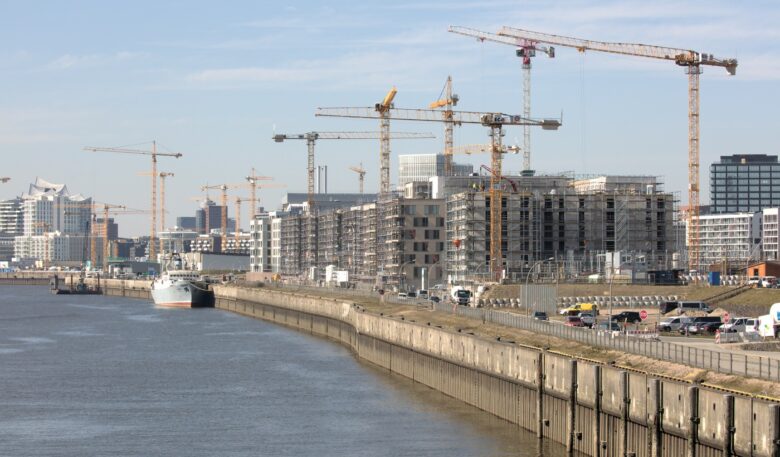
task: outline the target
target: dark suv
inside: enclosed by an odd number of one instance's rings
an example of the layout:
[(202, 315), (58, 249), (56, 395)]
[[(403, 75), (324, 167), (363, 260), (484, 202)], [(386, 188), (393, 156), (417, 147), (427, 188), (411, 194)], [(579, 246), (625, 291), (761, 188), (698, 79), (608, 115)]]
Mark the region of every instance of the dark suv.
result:
[(641, 322), (640, 312), (628, 311), (624, 311), (616, 315), (613, 315), (612, 320), (615, 322), (636, 323)]

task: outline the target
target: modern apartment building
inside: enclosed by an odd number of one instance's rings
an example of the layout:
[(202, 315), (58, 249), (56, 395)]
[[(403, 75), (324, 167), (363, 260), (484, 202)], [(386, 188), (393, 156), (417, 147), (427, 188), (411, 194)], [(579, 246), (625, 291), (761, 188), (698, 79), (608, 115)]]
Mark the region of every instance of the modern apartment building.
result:
[(780, 235), (778, 223), (778, 219), (780, 214), (780, 208), (767, 208), (762, 211), (762, 242), (763, 260), (778, 260), (780, 254), (779, 250), (780, 240)]
[(723, 214), (728, 213), (749, 213), (760, 212), (763, 208), (780, 207), (780, 164), (776, 155), (754, 154), (738, 154), (729, 156), (721, 156), (720, 161), (711, 164), (710, 171), (711, 213)]
[[(747, 267), (748, 263), (760, 259), (762, 213), (742, 213), (705, 215), (698, 218), (699, 234), (699, 265), (691, 266), (699, 271), (709, 271), (710, 266), (727, 264), (729, 270)], [(689, 230), (688, 235), (690, 241), (691, 234)]]
[(250, 272), (272, 272), (271, 258), (272, 256), (271, 229), (272, 218), (266, 213), (257, 214), (254, 220), (250, 221), (249, 245), (250, 265)]

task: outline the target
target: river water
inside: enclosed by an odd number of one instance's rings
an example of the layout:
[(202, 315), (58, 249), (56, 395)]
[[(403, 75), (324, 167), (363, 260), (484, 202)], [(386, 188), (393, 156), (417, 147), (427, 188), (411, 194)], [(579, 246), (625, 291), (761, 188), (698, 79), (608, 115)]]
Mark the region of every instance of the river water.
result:
[(419, 384), (359, 360), (346, 347), (318, 337), (214, 309), (159, 309), (144, 301), (102, 296), (51, 296), (45, 286), (0, 286), (0, 456), (217, 456), (557, 456), (566, 453), (560, 445), (538, 441), (533, 434)]

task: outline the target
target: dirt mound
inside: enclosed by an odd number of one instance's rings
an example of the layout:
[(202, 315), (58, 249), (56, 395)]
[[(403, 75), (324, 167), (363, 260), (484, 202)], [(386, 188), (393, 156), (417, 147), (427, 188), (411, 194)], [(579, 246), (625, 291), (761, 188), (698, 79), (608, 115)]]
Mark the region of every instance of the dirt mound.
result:
[(716, 308), (708, 315), (713, 316), (721, 316), (721, 317), (725, 314), (729, 312), (724, 309), (719, 307), (717, 308)]

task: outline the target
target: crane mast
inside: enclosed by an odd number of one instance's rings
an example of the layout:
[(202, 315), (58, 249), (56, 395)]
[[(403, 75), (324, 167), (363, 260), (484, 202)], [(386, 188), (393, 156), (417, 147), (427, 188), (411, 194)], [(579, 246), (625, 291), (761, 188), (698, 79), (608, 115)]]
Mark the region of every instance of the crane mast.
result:
[[(531, 58), (535, 56), (537, 51), (547, 54), (551, 58), (555, 57), (554, 48), (541, 45), (536, 41), (502, 36), (465, 27), (455, 26), (449, 26), (449, 32), (476, 38), (479, 42), (489, 41), (509, 45), (516, 47), (516, 55), (522, 59), (522, 70), (523, 116), (527, 118), (531, 118)], [(531, 139), (530, 126), (526, 125), (523, 128), (523, 170), (531, 170)]]
[(272, 180), (273, 178), (265, 176), (257, 176), (253, 167), (250, 175), (245, 178), (248, 182), (250, 187), (250, 202), (251, 206), (250, 211), (250, 220), (254, 220), (256, 216), (257, 206), (257, 199), (256, 195), (257, 187), (257, 181), (264, 180)]
[(735, 74), (738, 63), (736, 59), (719, 59), (710, 54), (689, 50), (640, 44), (593, 41), (536, 32), (503, 26), (498, 35), (570, 47), (582, 52), (589, 50), (672, 61), (677, 65), (685, 67), (688, 75), (688, 108), (689, 113), (688, 126), (688, 186), (689, 208), (688, 215), (689, 247), (688, 257), (690, 269), (700, 269), (700, 231), (699, 226), (700, 204), (700, 104), (699, 100), (700, 90), (699, 78), (702, 65), (722, 67), (731, 75)]
[(448, 76), (444, 89), (444, 98), (437, 100), (429, 105), (429, 109), (434, 109), (444, 107), (443, 115), (444, 129), (445, 135), (444, 142), (445, 176), (453, 176), (453, 155), (452, 151), (454, 144), (454, 130), (455, 122), (452, 121), (452, 110), (459, 100), (458, 96), (452, 94), (452, 77)]

